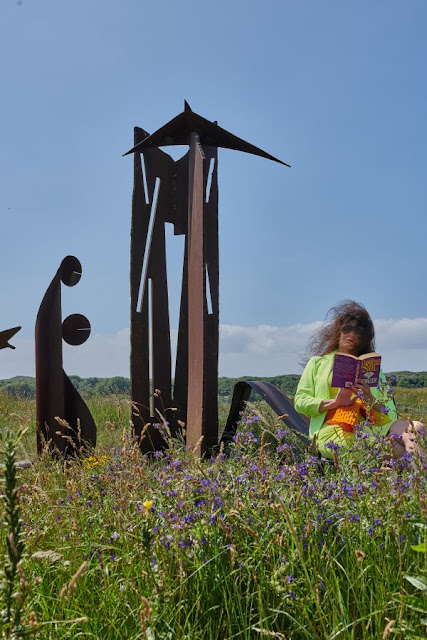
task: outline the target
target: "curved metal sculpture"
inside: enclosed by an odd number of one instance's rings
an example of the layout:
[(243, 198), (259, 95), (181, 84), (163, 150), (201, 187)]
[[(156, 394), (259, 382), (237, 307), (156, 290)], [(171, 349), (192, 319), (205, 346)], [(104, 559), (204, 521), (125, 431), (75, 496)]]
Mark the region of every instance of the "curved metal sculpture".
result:
[[(145, 433), (140, 446), (145, 453), (164, 447), (166, 443), (153, 425), (158, 419), (155, 412), (173, 406), (178, 412), (166, 414), (173, 434), (176, 428), (176, 417), (186, 424), (187, 444), (199, 455), (211, 449), (218, 442), (218, 405), (219, 281), (217, 147), (223, 147), (257, 155), (285, 165), (285, 163), (193, 112), (185, 101), (185, 111), (151, 135), (140, 128), (135, 128), (135, 145), (128, 153), (134, 153), (134, 185), (132, 207), (131, 252), (131, 379), (132, 399), (137, 409), (134, 416), (134, 428), (137, 436)], [(175, 378), (172, 393), (170, 336), (164, 224), (173, 223), (175, 235), (185, 235), (185, 243)], [(189, 152), (176, 162), (157, 147), (170, 145), (189, 145)], [(158, 388), (162, 395), (154, 393)]]
[(75, 286), (81, 278), (82, 269), (79, 260), (73, 256), (66, 256), (62, 262), (41, 303), (37, 317), (35, 331), (36, 355), (36, 402), (37, 424), (37, 449), (40, 454), (46, 444), (53, 454), (72, 455), (96, 444), (96, 426), (88, 407), (63, 370), (62, 347), (62, 338), (70, 345), (81, 345), (89, 338), (91, 327), (87, 318), (79, 314), (72, 314), (61, 323), (61, 282), (68, 286)]
[(15, 349), (15, 347), (9, 343), (9, 340), (21, 329), (20, 325), (19, 327), (16, 327), (6, 330), (0, 332), (0, 349), (7, 348)]
[(290, 399), (271, 383), (260, 381), (239, 381), (234, 387), (233, 396), (229, 414), (221, 440), (226, 446), (231, 441), (236, 432), (237, 424), (240, 420), (241, 414), (250, 396), (252, 391), (259, 393), (265, 402), (269, 405), (288, 427), (292, 429), (302, 442), (308, 446), (310, 443), (309, 436), (308, 419), (303, 415), (298, 413), (295, 409)]

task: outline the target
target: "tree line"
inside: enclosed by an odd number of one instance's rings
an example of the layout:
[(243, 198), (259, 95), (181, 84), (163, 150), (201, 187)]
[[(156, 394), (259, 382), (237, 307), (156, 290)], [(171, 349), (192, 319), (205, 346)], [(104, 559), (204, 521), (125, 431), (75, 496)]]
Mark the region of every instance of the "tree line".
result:
[[(117, 394), (130, 396), (130, 379), (123, 377), (99, 378), (95, 377), (87, 378), (82, 378), (78, 376), (69, 376), (71, 381), (80, 394), (85, 397), (117, 395)], [(300, 376), (295, 374), (288, 374), (271, 377), (255, 377), (249, 376), (237, 378), (220, 377), (218, 383), (218, 396), (224, 400), (231, 400), (234, 386), (239, 380), (262, 380), (272, 383), (287, 395), (294, 396)], [(35, 398), (35, 377), (18, 376), (10, 379), (0, 380), (0, 391), (16, 398)], [(427, 372), (416, 372), (403, 371), (387, 373), (388, 378), (392, 376), (396, 379), (395, 386), (407, 388), (416, 388), (427, 387)]]

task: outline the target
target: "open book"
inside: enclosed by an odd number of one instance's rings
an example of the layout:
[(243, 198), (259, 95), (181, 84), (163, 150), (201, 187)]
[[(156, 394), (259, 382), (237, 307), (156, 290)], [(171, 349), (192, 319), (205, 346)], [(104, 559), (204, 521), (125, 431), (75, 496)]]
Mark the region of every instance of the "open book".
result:
[(352, 355), (336, 352), (334, 361), (331, 386), (334, 387), (342, 387), (346, 388), (351, 386), (360, 380), (366, 383), (369, 387), (377, 386), (379, 382), (381, 359), (379, 354), (373, 352), (357, 357)]

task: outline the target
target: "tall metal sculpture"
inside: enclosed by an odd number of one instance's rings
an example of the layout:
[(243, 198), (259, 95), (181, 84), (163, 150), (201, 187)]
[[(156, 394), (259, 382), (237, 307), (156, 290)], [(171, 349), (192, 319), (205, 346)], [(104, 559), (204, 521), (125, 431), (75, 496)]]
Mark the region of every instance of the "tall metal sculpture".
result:
[(20, 325), (19, 327), (16, 327), (6, 330), (0, 332), (0, 349), (7, 348), (15, 349), (15, 347), (9, 343), (9, 340), (21, 329)]
[(71, 314), (62, 323), (61, 304), (61, 282), (68, 286), (75, 286), (81, 278), (82, 269), (79, 260), (73, 256), (67, 256), (63, 260), (44, 296), (37, 317), (35, 331), (36, 355), (36, 403), (37, 425), (37, 449), (40, 454), (43, 448), (47, 444), (52, 453), (58, 453), (64, 455), (72, 455), (88, 446), (94, 447), (96, 443), (96, 427), (92, 416), (86, 404), (71, 382), (63, 369), (62, 346), (62, 338), (70, 345), (82, 345), (89, 337), (91, 328), (88, 319), (80, 314)]
[[(161, 434), (153, 425), (156, 421), (156, 409), (163, 412), (173, 405), (178, 412), (166, 412), (172, 434), (176, 429), (176, 417), (186, 424), (187, 443), (199, 456), (218, 442), (218, 409), (217, 405), (218, 383), (219, 299), (217, 147), (223, 147), (257, 155), (290, 166), (197, 114), (185, 103), (184, 111), (151, 135), (140, 128), (135, 128), (135, 145), (127, 154), (134, 153), (134, 183), (132, 207), (131, 250), (131, 381), (132, 399), (138, 410), (133, 418), (136, 436), (144, 435), (140, 444), (143, 451), (152, 451), (165, 446)], [(173, 223), (175, 235), (185, 235), (185, 244), (175, 377), (172, 393), (170, 336), (164, 224)], [(189, 144), (189, 152), (176, 162), (157, 147)]]

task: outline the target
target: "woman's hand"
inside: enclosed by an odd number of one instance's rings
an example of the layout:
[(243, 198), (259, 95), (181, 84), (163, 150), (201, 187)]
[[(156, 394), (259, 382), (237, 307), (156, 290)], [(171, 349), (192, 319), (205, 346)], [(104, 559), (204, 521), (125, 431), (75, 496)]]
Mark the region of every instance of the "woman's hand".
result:
[(340, 388), (337, 395), (335, 399), (335, 408), (339, 407), (343, 407), (352, 405), (355, 401), (357, 396), (353, 395), (358, 393), (353, 387), (348, 388)]
[(354, 384), (351, 388), (364, 402), (368, 406), (372, 407), (376, 402), (376, 400), (372, 394), (369, 386), (363, 381), (358, 381), (360, 382)]
[(343, 407), (352, 405), (355, 401), (357, 397), (356, 392), (353, 387), (348, 388), (340, 388), (337, 395), (335, 399), (325, 400), (322, 401), (319, 407), (319, 412), (325, 412), (339, 407)]

